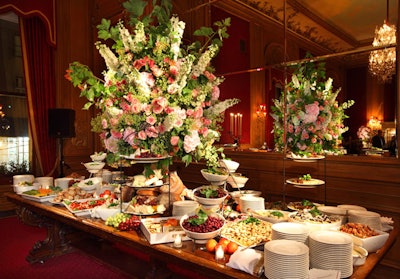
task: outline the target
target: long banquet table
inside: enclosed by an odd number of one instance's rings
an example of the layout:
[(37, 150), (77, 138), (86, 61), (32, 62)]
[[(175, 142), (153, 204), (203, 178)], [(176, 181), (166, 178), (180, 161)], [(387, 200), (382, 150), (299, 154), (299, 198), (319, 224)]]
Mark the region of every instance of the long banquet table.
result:
[[(157, 278), (158, 270), (166, 267), (167, 264), (176, 264), (190, 270), (196, 270), (196, 272), (208, 278), (257, 278), (257, 277), (229, 267), (222, 263), (215, 261), (214, 256), (210, 253), (201, 249), (191, 241), (185, 241), (183, 247), (179, 249), (174, 248), (171, 243), (163, 244), (155, 244), (151, 245), (140, 231), (122, 232), (104, 224), (104, 220), (86, 217), (78, 217), (68, 211), (65, 207), (55, 206), (50, 203), (41, 203), (29, 200), (13, 193), (6, 193), (6, 198), (17, 206), (17, 213), (22, 222), (27, 224), (44, 226), (48, 229), (47, 239), (43, 241), (38, 241), (34, 246), (27, 257), (27, 261), (31, 263), (42, 262), (50, 258), (70, 252), (73, 244), (73, 239), (79, 237), (79, 232), (91, 234), (102, 239), (116, 243), (120, 243), (147, 254), (150, 258), (151, 268), (146, 276), (148, 278)], [(398, 233), (398, 226), (396, 224), (387, 241), (382, 248), (375, 253), (371, 253), (368, 257), (365, 264), (354, 268), (354, 272), (351, 278), (355, 279), (366, 278), (387, 252), (394, 242)], [(263, 274), (261, 278), (266, 278)]]

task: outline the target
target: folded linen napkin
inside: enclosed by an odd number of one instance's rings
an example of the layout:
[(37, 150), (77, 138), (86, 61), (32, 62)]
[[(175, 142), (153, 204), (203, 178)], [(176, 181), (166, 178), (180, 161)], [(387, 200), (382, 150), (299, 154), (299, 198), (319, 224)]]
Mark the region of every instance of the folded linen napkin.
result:
[(244, 249), (239, 249), (232, 254), (229, 261), (226, 265), (232, 268), (241, 270), (253, 275), (258, 276), (258, 277), (262, 275), (264, 268), (264, 252), (249, 248), (248, 249)]
[(337, 279), (341, 278), (341, 272), (337, 270), (328, 270), (316, 269), (314, 268), (309, 270), (309, 279)]

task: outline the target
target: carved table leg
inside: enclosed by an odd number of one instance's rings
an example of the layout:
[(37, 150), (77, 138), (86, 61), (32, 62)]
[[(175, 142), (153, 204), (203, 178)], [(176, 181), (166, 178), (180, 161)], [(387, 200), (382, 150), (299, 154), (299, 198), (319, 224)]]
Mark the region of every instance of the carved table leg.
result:
[(55, 220), (50, 219), (43, 216), (38, 215), (31, 211), (23, 207), (20, 207), (16, 209), (18, 217), (24, 224), (41, 227), (47, 227), (47, 236), (45, 240), (36, 242), (26, 258), (29, 263), (35, 263), (39, 262), (42, 263), (46, 260), (51, 258), (71, 252), (72, 248), (69, 241), (66, 236), (71, 232), (71, 228)]

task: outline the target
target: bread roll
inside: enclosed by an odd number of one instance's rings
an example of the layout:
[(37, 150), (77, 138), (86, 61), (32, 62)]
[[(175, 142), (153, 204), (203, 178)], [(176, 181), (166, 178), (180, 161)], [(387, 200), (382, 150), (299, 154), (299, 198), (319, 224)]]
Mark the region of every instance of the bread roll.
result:
[(137, 191), (137, 195), (146, 196), (157, 196), (159, 195), (159, 191), (156, 189), (141, 189)]

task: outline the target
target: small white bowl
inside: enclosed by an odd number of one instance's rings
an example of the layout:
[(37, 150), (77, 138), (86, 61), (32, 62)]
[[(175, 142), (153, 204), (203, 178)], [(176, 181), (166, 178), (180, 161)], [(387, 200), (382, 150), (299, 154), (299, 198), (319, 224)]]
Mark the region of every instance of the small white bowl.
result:
[(96, 173), (102, 169), (105, 165), (105, 163), (103, 162), (87, 162), (89, 163), (84, 163), (84, 165), (88, 171), (92, 173)]
[(94, 177), (92, 178), (86, 179), (78, 183), (78, 187), (82, 189), (83, 190), (88, 191), (92, 191), (96, 189), (98, 187), (100, 187), (101, 182), (102, 184), (102, 179), (99, 177)]
[(364, 264), (368, 255), (368, 251), (364, 248), (359, 246), (354, 245), (353, 248), (353, 266), (359, 266)]
[(223, 168), (227, 169), (230, 173), (236, 172), (239, 166), (239, 163), (235, 161), (226, 159), (222, 159), (221, 161), (220, 159), (219, 165)]
[(107, 153), (100, 152), (102, 153), (97, 153), (90, 155), (90, 157), (92, 160), (92, 161), (96, 162), (100, 162), (104, 160), (106, 158), (107, 154)]
[(219, 235), (221, 231), (225, 224), (225, 219), (222, 215), (215, 213), (210, 213), (209, 216), (213, 216), (223, 220), (223, 225), (218, 229), (214, 231), (203, 233), (199, 233), (190, 231), (186, 229), (182, 226), (183, 221), (189, 218), (188, 214), (181, 217), (180, 221), (180, 225), (181, 227), (188, 237), (194, 240), (198, 243), (205, 243), (210, 239), (214, 238), (218, 235)]
[(205, 169), (203, 169), (202, 168), (201, 173), (205, 179), (213, 185), (221, 185), (225, 183), (228, 177), (228, 174), (214, 174), (209, 172)]
[(225, 191), (226, 192), (224, 196), (219, 198), (210, 198), (200, 197), (196, 195), (196, 192), (200, 192), (203, 189), (209, 188), (213, 189), (217, 189), (219, 187), (217, 186), (210, 185), (208, 186), (202, 186), (194, 189), (193, 192), (194, 198), (199, 204), (207, 206), (217, 206), (223, 203), (223, 202), (228, 195), (228, 193), (229, 192)]
[(244, 176), (233, 173), (229, 177), (228, 175), (227, 181), (232, 187), (233, 188), (240, 188), (244, 187), (247, 182), (249, 178)]

